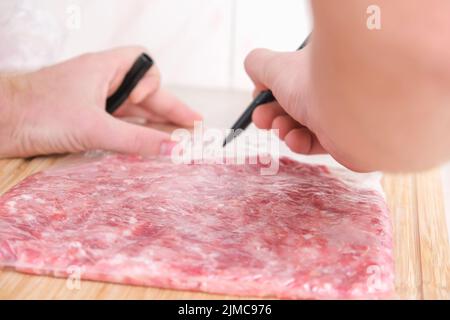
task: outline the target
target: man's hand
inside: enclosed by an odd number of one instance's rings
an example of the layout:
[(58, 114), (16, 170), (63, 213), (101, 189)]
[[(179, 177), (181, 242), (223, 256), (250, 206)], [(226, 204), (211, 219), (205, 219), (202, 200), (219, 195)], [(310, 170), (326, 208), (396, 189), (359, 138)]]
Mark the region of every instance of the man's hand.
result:
[(84, 151), (95, 149), (101, 149), (125, 153), (132, 153), (148, 155), (167, 154), (173, 146), (169, 134), (120, 120), (113, 116), (144, 118), (150, 122), (169, 123), (181, 126), (191, 126), (195, 120), (201, 120), (200, 116), (166, 91), (160, 88), (160, 75), (157, 67), (153, 66), (132, 93), (130, 97), (114, 116), (108, 115), (105, 110), (106, 100), (119, 86), (134, 61), (145, 49), (138, 47), (131, 47), (84, 55), (69, 61), (28, 74), (4, 77), (0, 79), (0, 157), (25, 157), (37, 155)]
[(382, 170), (389, 171), (423, 170), (450, 160), (450, 64), (448, 60), (450, 53), (450, 23), (446, 13), (450, 11), (450, 2), (442, 0), (419, 1), (415, 0), (404, 2), (381, 0), (377, 1), (381, 14), (381, 30), (372, 30), (367, 27), (367, 8), (374, 3), (368, 0), (349, 0), (344, 3), (324, 0), (314, 0), (312, 4), (314, 16), (314, 30), (309, 46), (300, 52), (279, 53), (261, 49), (253, 51), (246, 60), (246, 70), (255, 84), (257, 92), (268, 89), (272, 91), (278, 102), (259, 107), (254, 114), (254, 123), (261, 128), (274, 128), (280, 130), (280, 136), (294, 152), (309, 154), (327, 152), (342, 164), (356, 171)]
[(304, 154), (318, 154), (326, 152), (317, 136), (310, 128), (312, 124), (308, 115), (308, 110), (311, 103), (308, 87), (309, 83), (309, 66), (307, 58), (309, 47), (300, 52), (288, 53), (278, 53), (263, 49), (254, 50), (247, 58), (245, 64), (246, 70), (256, 86), (254, 96), (269, 88), (277, 99), (277, 102), (264, 105), (256, 109), (253, 115), (253, 121), (260, 129), (274, 129), (279, 130), (279, 137), (286, 142), (292, 151)]

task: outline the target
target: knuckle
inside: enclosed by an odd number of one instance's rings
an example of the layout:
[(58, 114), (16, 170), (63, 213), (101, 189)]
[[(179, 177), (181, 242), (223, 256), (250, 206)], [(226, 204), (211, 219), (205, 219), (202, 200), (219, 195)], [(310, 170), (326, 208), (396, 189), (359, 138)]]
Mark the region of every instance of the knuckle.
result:
[(139, 152), (143, 150), (144, 144), (143, 145), (144, 137), (138, 132), (133, 132), (131, 136), (129, 142), (128, 140), (129, 145), (124, 147), (128, 149), (129, 149), (130, 153), (134, 154), (138, 154)]
[(160, 76), (158, 75), (154, 76), (152, 78), (155, 84), (155, 87), (157, 91), (161, 86), (162, 82), (162, 81)]
[(125, 47), (119, 48), (120, 51), (127, 52), (133, 55), (137, 55), (143, 53), (143, 52), (147, 53), (148, 51), (146, 47), (144, 46), (129, 46)]
[(259, 53), (261, 49), (253, 49), (246, 57), (244, 61), (244, 66), (248, 74), (249, 73), (251, 72), (251, 68), (253, 65), (254, 61), (256, 57)]

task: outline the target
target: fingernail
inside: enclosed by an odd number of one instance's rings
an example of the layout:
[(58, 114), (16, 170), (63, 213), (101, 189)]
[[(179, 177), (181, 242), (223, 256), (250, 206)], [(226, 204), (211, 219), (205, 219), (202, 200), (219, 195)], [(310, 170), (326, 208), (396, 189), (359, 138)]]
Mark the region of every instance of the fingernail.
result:
[(172, 154), (173, 149), (178, 145), (178, 142), (170, 141), (163, 141), (160, 146), (160, 155), (163, 156), (171, 156)]

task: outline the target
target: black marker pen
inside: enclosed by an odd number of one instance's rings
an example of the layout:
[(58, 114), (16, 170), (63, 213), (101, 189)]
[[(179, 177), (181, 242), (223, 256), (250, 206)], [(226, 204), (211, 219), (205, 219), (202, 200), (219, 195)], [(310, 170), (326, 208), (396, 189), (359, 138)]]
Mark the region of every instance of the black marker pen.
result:
[(106, 109), (108, 113), (113, 114), (128, 98), (139, 82), (145, 75), (149, 69), (153, 66), (154, 63), (150, 56), (144, 53), (138, 57), (138, 58), (129, 71), (126, 75), (122, 83), (115, 93), (108, 98), (106, 105)]

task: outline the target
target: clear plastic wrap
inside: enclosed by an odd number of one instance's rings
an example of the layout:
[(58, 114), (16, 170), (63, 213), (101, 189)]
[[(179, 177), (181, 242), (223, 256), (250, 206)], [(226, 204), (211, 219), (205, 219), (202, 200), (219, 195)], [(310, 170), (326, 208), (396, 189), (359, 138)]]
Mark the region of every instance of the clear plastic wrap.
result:
[(168, 159), (144, 159), (137, 157), (109, 155), (83, 163), (50, 170), (30, 177), (15, 187), (0, 199), (0, 265), (28, 273), (68, 277), (75, 270), (79, 270), (82, 278), (128, 284), (236, 295), (287, 298), (347, 299), (352, 298), (389, 298), (393, 291), (393, 274), (392, 235), (388, 210), (383, 196), (379, 189), (379, 179), (371, 175), (356, 175), (342, 169), (301, 163), (287, 158), (281, 158), (278, 174), (271, 176), (259, 175), (262, 164), (232, 165), (199, 164), (175, 165)]

